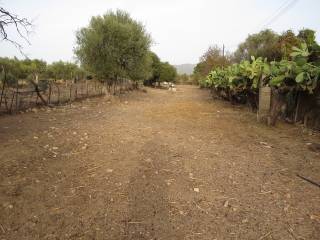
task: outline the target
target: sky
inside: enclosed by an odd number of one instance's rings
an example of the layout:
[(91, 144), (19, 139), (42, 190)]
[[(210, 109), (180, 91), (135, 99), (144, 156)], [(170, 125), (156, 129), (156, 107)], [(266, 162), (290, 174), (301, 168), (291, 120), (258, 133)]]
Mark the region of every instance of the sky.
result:
[[(320, 0), (314, 0), (192, 0), (79, 0), (0, 0), (0, 6), (19, 15), (32, 20), (34, 25), (33, 32), (29, 35), (30, 46), (17, 37), (16, 33), (10, 30), (9, 33), (11, 38), (18, 41), (24, 45), (24, 52), (31, 58), (37, 58), (45, 60), (50, 63), (57, 60), (75, 61), (73, 50), (75, 43), (75, 34), (78, 29), (87, 26), (91, 17), (104, 14), (109, 10), (123, 9), (129, 12), (132, 17), (142, 23), (151, 35), (153, 40), (152, 50), (164, 61), (168, 61), (172, 64), (197, 63), (200, 57), (210, 45), (216, 44), (220, 46), (224, 44), (227, 51), (234, 51), (239, 43), (245, 40), (248, 34), (256, 33), (263, 29), (268, 28), (280, 33), (291, 28), (295, 32), (303, 28), (310, 28), (317, 31), (317, 41), (320, 42)], [(24, 58), (17, 49), (8, 43), (0, 41), (0, 57), (13, 57)]]

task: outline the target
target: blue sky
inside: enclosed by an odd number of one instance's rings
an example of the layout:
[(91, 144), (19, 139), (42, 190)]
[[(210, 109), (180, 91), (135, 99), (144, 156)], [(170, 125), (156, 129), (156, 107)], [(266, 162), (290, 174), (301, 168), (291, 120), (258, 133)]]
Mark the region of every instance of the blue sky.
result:
[[(196, 63), (201, 55), (210, 45), (217, 44), (221, 46), (225, 44), (227, 50), (231, 51), (251, 33), (257, 32), (267, 27), (279, 32), (289, 29), (296, 31), (303, 28), (310, 28), (317, 31), (317, 40), (320, 41), (320, 0), (298, 0), (294, 1), (288, 0), (243, 0), (239, 1), (235, 0), (151, 0), (92, 0), (88, 1), (80, 0), (46, 0), (0, 0), (0, 6), (33, 20), (35, 26), (34, 31), (30, 36), (31, 46), (25, 44), (25, 51), (30, 58), (39, 58), (50, 62), (59, 60), (74, 61), (73, 48), (75, 44), (75, 33), (78, 29), (87, 25), (91, 16), (103, 14), (109, 10), (122, 9), (127, 11), (136, 19), (142, 22), (154, 40), (152, 48), (164, 61), (168, 61), (173, 64)], [(0, 56), (5, 56), (22, 58), (17, 49), (7, 43), (0, 42)], [(277, 18), (273, 19), (280, 7), (293, 1), (291, 7)], [(17, 37), (12, 34), (13, 39)]]

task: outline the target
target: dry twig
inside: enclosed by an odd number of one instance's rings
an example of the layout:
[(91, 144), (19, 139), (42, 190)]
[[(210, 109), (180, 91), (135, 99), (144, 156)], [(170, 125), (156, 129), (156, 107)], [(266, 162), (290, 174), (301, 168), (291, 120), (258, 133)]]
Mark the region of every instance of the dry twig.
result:
[(8, 28), (12, 26), (13, 26), (18, 34), (26, 43), (30, 45), (30, 43), (28, 39), (28, 35), (30, 34), (30, 30), (33, 25), (28, 19), (19, 17), (19, 16), (10, 12), (6, 10), (2, 7), (0, 7), (0, 35), (2, 39), (3, 40), (11, 43), (19, 50), (22, 55), (27, 56), (22, 52), (23, 47), (21, 44), (16, 41), (11, 39), (8, 35)]

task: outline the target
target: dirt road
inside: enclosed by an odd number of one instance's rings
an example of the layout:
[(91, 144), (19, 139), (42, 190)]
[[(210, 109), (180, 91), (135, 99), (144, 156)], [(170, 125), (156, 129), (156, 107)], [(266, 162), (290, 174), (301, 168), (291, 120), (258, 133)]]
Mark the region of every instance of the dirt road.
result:
[(255, 122), (255, 115), (245, 108), (232, 106), (228, 103), (211, 100), (207, 91), (188, 86), (178, 86), (177, 92), (149, 89), (147, 93), (134, 92), (111, 102), (107, 98), (98, 98), (51, 110), (45, 109), (13, 116), (1, 116), (0, 124), (0, 239), (158, 239), (261, 239), (320, 239), (320, 189), (296, 176), (297, 173), (320, 183), (320, 154), (308, 149), (307, 143), (320, 141), (319, 136), (312, 135), (298, 127), (283, 124), (271, 129)]

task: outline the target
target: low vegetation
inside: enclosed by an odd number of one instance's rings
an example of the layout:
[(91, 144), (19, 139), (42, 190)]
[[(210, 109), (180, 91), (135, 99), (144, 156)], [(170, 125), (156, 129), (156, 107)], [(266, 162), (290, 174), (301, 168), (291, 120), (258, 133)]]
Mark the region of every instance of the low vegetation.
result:
[[(273, 109), (272, 124), (274, 124), (280, 112), (281, 108), (285, 103), (287, 98), (300, 92), (306, 92), (309, 94), (318, 94), (319, 89), (320, 67), (320, 47), (315, 40), (315, 32), (311, 30), (302, 30), (296, 37), (290, 30), (283, 34), (277, 41), (273, 40), (269, 42), (270, 46), (266, 47), (266, 42), (273, 33), (268, 30), (248, 37), (245, 43), (239, 44), (239, 49), (235, 52), (233, 60), (230, 56), (230, 63), (221, 61), (221, 55), (216, 59), (212, 71), (199, 83), (203, 87), (207, 87), (211, 89), (215, 96), (230, 100), (233, 103), (244, 103), (248, 102), (253, 109), (257, 109), (258, 103), (258, 93), (259, 87), (268, 86), (272, 88), (276, 103), (272, 106), (278, 109)], [(257, 45), (255, 50), (251, 43), (255, 39), (260, 39), (261, 48)], [(236, 59), (244, 59), (237, 63), (230, 64)], [(248, 53), (256, 54), (248, 60)], [(277, 43), (281, 44), (281, 48), (276, 48)], [(270, 57), (278, 60), (268, 61)], [(209, 66), (208, 62), (205, 66)], [(199, 66), (204, 63), (200, 63)]]

